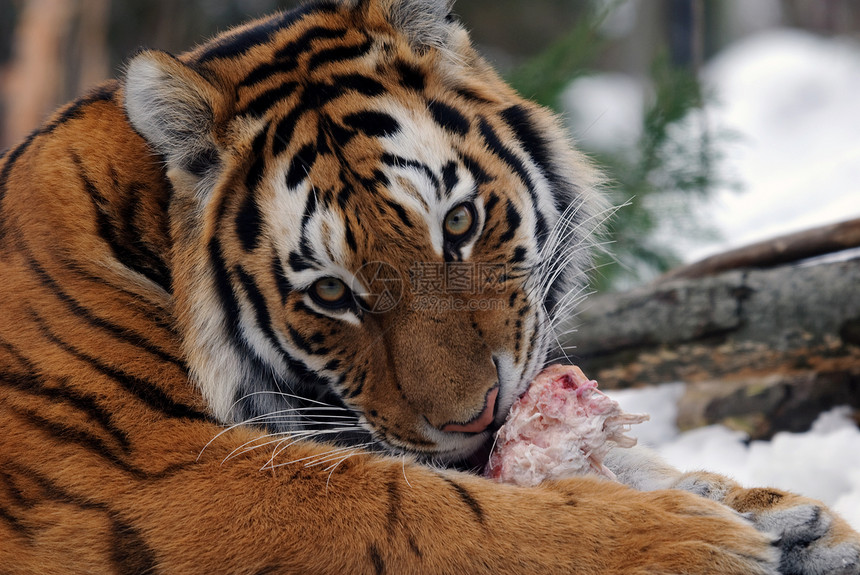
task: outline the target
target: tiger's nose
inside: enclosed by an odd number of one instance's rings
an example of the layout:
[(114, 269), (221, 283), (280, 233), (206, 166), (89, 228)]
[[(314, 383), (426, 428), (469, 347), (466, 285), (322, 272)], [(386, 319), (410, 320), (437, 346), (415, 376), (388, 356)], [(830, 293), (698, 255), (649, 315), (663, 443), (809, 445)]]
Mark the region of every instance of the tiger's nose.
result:
[(490, 390), (487, 394), (482, 412), (475, 418), (465, 423), (459, 423), (453, 422), (443, 425), (440, 429), (446, 432), (478, 433), (487, 429), (493, 422), (495, 417), (496, 401), (498, 395), (499, 387), (497, 386)]

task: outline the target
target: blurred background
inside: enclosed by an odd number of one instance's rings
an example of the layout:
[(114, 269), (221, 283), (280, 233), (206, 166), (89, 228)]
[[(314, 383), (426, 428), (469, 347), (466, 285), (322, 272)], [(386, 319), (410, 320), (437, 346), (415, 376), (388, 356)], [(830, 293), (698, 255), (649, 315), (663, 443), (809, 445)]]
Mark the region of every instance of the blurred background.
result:
[[(860, 60), (860, 3), (855, 0), (459, 0), (454, 11), (471, 31), (477, 47), (522, 94), (558, 111), (577, 143), (611, 178), (606, 191), (619, 209), (610, 216), (604, 252), (598, 256), (591, 296), (583, 304), (575, 293), (569, 321), (560, 326), (558, 359), (578, 363), (605, 388), (631, 388), (616, 392), (628, 411), (649, 411), (653, 420), (637, 434), (681, 468), (707, 468), (727, 473), (748, 484), (780, 486), (825, 500), (860, 528), (860, 253)], [(142, 46), (180, 52), (243, 20), (297, 4), (286, 0), (0, 0), (0, 150), (16, 144), (54, 109), (104, 79), (121, 75), (123, 62)], [(695, 278), (689, 263), (729, 251), (729, 264), (710, 268)], [(841, 250), (840, 255), (809, 260), (809, 246), (825, 246), (816, 253)], [(839, 222), (843, 225), (785, 239), (785, 235)], [(687, 271), (669, 282), (663, 274), (678, 266)], [(736, 248), (763, 241), (752, 256)]]
[[(595, 278), (596, 290), (625, 289), (653, 278), (673, 266), (767, 237), (860, 215), (860, 116), (854, 99), (860, 91), (860, 3), (850, 0), (460, 0), (454, 10), (472, 31), (477, 46), (523, 94), (559, 111), (570, 125), (571, 135), (612, 177), (611, 193), (616, 204), (630, 203), (612, 218), (612, 257), (602, 257)], [(41, 122), (50, 111), (104, 79), (121, 74), (123, 62), (141, 46), (179, 52), (238, 22), (298, 4), (289, 0), (0, 0), (0, 150), (11, 146)]]

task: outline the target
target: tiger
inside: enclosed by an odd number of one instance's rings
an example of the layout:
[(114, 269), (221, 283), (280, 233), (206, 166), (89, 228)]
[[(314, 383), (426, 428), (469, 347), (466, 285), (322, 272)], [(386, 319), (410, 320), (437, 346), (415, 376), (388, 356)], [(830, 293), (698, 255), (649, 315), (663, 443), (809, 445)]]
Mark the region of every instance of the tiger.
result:
[(599, 224), (606, 214), (603, 176), (570, 142), (557, 116), (516, 94), (475, 50), (447, 0), (318, 0), (236, 27), (178, 56), (146, 49), (131, 57), (122, 75), (62, 108), (0, 160), (0, 572), (19, 574), (67, 573), (408, 574), (558, 573), (599, 575), (860, 573), (860, 537), (824, 505), (784, 491), (741, 487), (716, 474), (677, 472), (641, 450), (609, 458), (619, 483), (582, 475), (527, 488), (494, 483), (476, 473), (507, 410), (549, 359), (555, 323), (582, 295)]

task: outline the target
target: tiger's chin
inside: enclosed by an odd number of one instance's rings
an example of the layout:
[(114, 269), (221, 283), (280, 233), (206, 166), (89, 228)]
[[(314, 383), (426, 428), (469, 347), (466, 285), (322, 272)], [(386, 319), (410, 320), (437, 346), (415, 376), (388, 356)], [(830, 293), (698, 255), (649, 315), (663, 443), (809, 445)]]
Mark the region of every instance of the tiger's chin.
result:
[(502, 424), (494, 423), (483, 432), (466, 437), (457, 438), (449, 443), (448, 449), (430, 452), (395, 449), (395, 453), (408, 453), (414, 456), (419, 462), (435, 467), (440, 467), (478, 474), (482, 473), (488, 462), (490, 454), (494, 446), (496, 433)]
[(497, 426), (489, 435), (472, 453), (465, 457), (450, 462), (449, 468), (474, 474), (481, 475), (488, 464), (490, 455), (493, 449), (495, 443)]

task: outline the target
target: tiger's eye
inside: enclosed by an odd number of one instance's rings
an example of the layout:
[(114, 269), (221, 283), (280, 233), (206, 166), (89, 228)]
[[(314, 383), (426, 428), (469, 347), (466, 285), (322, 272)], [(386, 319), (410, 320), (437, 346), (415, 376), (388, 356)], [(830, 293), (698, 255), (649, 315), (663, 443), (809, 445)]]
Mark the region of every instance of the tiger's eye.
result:
[(337, 278), (331, 277), (327, 277), (316, 281), (312, 287), (312, 294), (319, 304), (332, 307), (336, 307), (343, 304), (347, 294), (347, 288), (343, 281)]
[(473, 210), (469, 204), (460, 204), (449, 211), (444, 220), (444, 229), (447, 236), (452, 239), (456, 239), (464, 237), (472, 230), (475, 219)]

